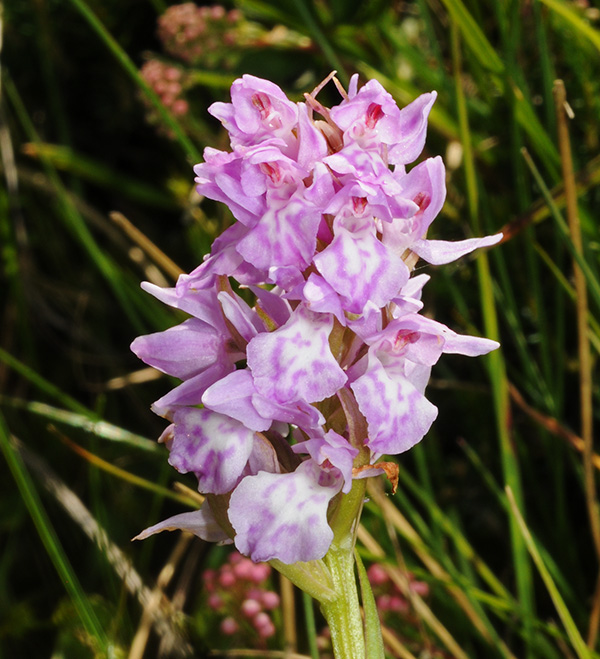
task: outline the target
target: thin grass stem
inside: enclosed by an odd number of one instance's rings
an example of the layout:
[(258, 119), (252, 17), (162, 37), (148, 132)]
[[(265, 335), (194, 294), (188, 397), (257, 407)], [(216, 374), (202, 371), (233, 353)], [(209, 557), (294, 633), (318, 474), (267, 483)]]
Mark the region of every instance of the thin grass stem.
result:
[(552, 216), (556, 222), (562, 234), (566, 245), (577, 264), (585, 276), (587, 286), (589, 291), (593, 296), (596, 303), (600, 306), (600, 283), (581, 253), (574, 246), (570, 236), (568, 226), (554, 202), (550, 191), (527, 149), (522, 147), (521, 152), (541, 191), (544, 198), (550, 209)]
[(89, 600), (86, 595), (41, 502), (32, 480), (20, 456), (11, 443), (9, 430), (0, 414), (0, 447), (9, 466), (11, 472), (18, 486), (20, 493), (45, 548), (68, 594), (72, 600), (84, 628), (97, 645), (99, 650), (106, 656), (113, 653), (110, 642), (103, 629)]
[(286, 651), (291, 652), (295, 652), (297, 648), (296, 611), (295, 607), (294, 586), (290, 580), (284, 575), (280, 573), (279, 577), (283, 616), (284, 642)]
[(305, 625), (306, 629), (306, 636), (311, 659), (319, 659), (319, 651), (317, 643), (317, 634), (313, 598), (307, 593), (303, 591), (302, 595)]
[(113, 221), (136, 245), (141, 248), (152, 261), (175, 281), (184, 271), (175, 263), (154, 243), (141, 231), (134, 225), (120, 212), (113, 212), (109, 215)]
[(71, 0), (71, 2), (105, 44), (113, 55), (132, 78), (154, 107), (167, 127), (171, 130), (191, 161), (196, 162), (200, 161), (200, 153), (196, 147), (183, 131), (181, 127), (171, 114), (151, 87), (146, 82), (131, 59), (98, 18), (83, 0)]
[(196, 501), (179, 494), (146, 479), (135, 475), (103, 459), (79, 445), (63, 433), (59, 432), (56, 428), (50, 426), (50, 431), (57, 435), (62, 442), (72, 451), (88, 462), (91, 465), (105, 472), (130, 484), (136, 486), (195, 509), (198, 506)]
[[(511, 414), (505, 363), (501, 351), (494, 351), (487, 357), (492, 386), (498, 436), (500, 440), (500, 449), (505, 482), (512, 488), (518, 501), (523, 501), (520, 468), (515, 447), (509, 431)], [(461, 80), (462, 70), (461, 52), (458, 28), (453, 21), (451, 28), (452, 57), (457, 101), (457, 108), (464, 152), (464, 162), (469, 215), (474, 228), (479, 232), (480, 224), (478, 213), (478, 192), (465, 98)], [(534, 609), (533, 588), (531, 572), (526, 549), (513, 518), (509, 517), (512, 556), (515, 571), (518, 599), (526, 615), (523, 617), (524, 633), (527, 648), (531, 648), (532, 627), (530, 622)], [(477, 263), (480, 287), (480, 296), (486, 336), (498, 340), (499, 334), (497, 314), (494, 302), (494, 292), (489, 263), (486, 253), (479, 253)]]
[[(583, 272), (575, 260), (573, 265), (575, 282), (578, 343), (580, 398), (581, 434), (584, 444), (583, 458), (585, 494), (592, 535), (597, 556), (600, 562), (600, 509), (597, 501), (593, 457), (592, 361), (588, 336), (588, 303), (586, 281)], [(565, 108), (567, 102), (565, 86), (562, 80), (556, 80), (553, 88), (557, 118), (558, 138), (564, 179), (567, 217), (571, 237), (575, 250), (583, 257), (583, 246), (579, 219), (567, 116)], [(587, 641), (589, 647), (594, 647), (597, 639), (600, 607), (595, 601), (591, 610), (597, 614), (590, 617), (590, 622)]]
[(519, 509), (512, 489), (507, 485), (505, 490), (511, 512), (514, 517), (531, 556), (548, 591), (575, 651), (578, 659), (590, 659), (595, 656), (586, 645), (575, 623), (548, 570), (533, 538)]

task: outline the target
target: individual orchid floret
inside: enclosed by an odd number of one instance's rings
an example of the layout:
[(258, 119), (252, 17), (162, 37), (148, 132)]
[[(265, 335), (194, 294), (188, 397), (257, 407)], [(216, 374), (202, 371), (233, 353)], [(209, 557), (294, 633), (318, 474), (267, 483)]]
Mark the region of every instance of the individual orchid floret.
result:
[[(267, 194), (269, 202), (268, 209), (248, 234), (239, 241), (236, 249), (248, 263), (260, 270), (268, 270), (272, 273), (274, 268), (294, 268), (299, 274), (309, 266), (317, 246), (317, 236), (323, 215), (323, 208), (334, 192), (331, 176), (323, 164), (318, 164), (312, 172), (310, 185), (305, 185), (304, 179), (297, 181), (295, 187), (288, 187), (287, 194)], [(281, 278), (275, 275), (271, 277), (273, 283), (281, 284)]]
[(364, 150), (355, 142), (323, 160), (343, 187), (326, 210), (331, 213), (337, 213), (340, 205), (350, 197), (355, 208), (357, 198), (363, 200), (363, 211), (386, 222), (398, 221), (413, 216), (418, 210), (418, 205), (405, 195), (401, 183), (378, 154)]
[(249, 75), (245, 75), (233, 83), (231, 90), (232, 103), (217, 102), (210, 106), (209, 112), (223, 123), (230, 135), (232, 148), (238, 145), (247, 146), (258, 144), (264, 140), (278, 138), (286, 145), (286, 150), (296, 151), (296, 139), (293, 132), (298, 120), (296, 105), (288, 100), (284, 92), (272, 82)]
[(142, 360), (165, 373), (185, 380), (181, 385), (154, 404), (154, 411), (169, 418), (174, 408), (200, 404), (203, 392), (210, 386), (234, 370), (236, 362), (245, 359), (245, 346), (264, 326), (258, 315), (241, 298), (231, 291), (217, 292), (216, 288), (187, 291), (184, 295), (176, 289), (164, 289), (146, 284), (146, 290), (165, 302), (194, 316), (178, 326), (165, 331), (139, 337), (131, 345), (132, 351)]
[(416, 204), (416, 211), (403, 222), (387, 222), (382, 225), (382, 242), (396, 253), (401, 256), (426, 234), (431, 224), (442, 208), (446, 197), (445, 170), (442, 158), (438, 156), (426, 160), (412, 168), (408, 174), (398, 177), (402, 190), (402, 196)]
[(202, 396), (202, 403), (208, 408), (226, 415), (241, 422), (248, 428), (257, 432), (269, 430), (276, 421), (294, 425), (306, 429), (317, 428), (324, 424), (324, 419), (318, 410), (304, 400), (295, 400), (282, 403), (269, 396), (262, 394), (257, 387), (250, 369), (238, 369), (208, 387)]
[(437, 96), (435, 92), (424, 94), (403, 109), (399, 109), (392, 96), (375, 80), (371, 80), (347, 100), (331, 110), (331, 117), (343, 132), (345, 143), (355, 142), (366, 149), (385, 145), (389, 164), (411, 164), (420, 154), (424, 146), (427, 127), (427, 118)]
[(257, 167), (251, 167), (240, 152), (225, 152), (207, 147), (204, 152), (204, 163), (199, 164), (194, 167), (198, 192), (206, 197), (226, 204), (236, 220), (249, 227), (254, 226), (266, 209), (264, 194), (264, 185), (259, 186), (258, 191), (256, 185), (244, 186), (244, 179), (251, 175), (247, 171)]
[(333, 327), (333, 318), (324, 314), (317, 314), (300, 305), (294, 312), (286, 324), (273, 332), (258, 334), (247, 346), (248, 365), (252, 371), (255, 385), (262, 394), (281, 403), (286, 403), (304, 400), (310, 403), (319, 402), (335, 394), (345, 383), (347, 378), (331, 351), (329, 344), (329, 336)]
[(356, 398), (360, 410), (367, 420), (369, 435), (366, 442), (370, 449), (377, 455), (402, 453), (418, 443), (428, 431), (437, 416), (437, 408), (427, 400), (417, 383), (411, 382), (410, 374), (406, 375), (388, 371), (375, 355), (370, 353), (366, 371), (351, 384), (351, 388)]
[(313, 460), (323, 468), (338, 470), (344, 480), (344, 484), (342, 491), (347, 494), (350, 490), (352, 485), (352, 477), (353, 461), (359, 453), (359, 450), (351, 446), (346, 439), (334, 431), (330, 429), (322, 438), (318, 437), (306, 440), (293, 446), (292, 449), (295, 453), (308, 453)]
[(379, 308), (385, 306), (398, 292), (409, 279), (409, 271), (405, 263), (378, 239), (372, 222), (337, 222), (334, 226), (335, 237), (328, 247), (314, 257), (314, 263), (326, 282), (339, 294), (342, 307), (346, 311), (353, 314), (362, 314), (367, 303), (372, 302)]
[(302, 463), (292, 474), (269, 474), (265, 472), (245, 478), (232, 494), (229, 507), (229, 519), (236, 533), (236, 548), (256, 561), (267, 561), (276, 558), (287, 564), (309, 561), (324, 557), (333, 539), (333, 532), (327, 521), (327, 510), (329, 502), (343, 488), (343, 475), (322, 468), (313, 461), (309, 460)]
[(238, 483), (241, 478), (253, 448), (254, 432), (241, 423), (230, 417), (207, 409), (183, 408), (178, 410), (173, 414), (172, 437), (167, 443), (170, 451), (169, 463), (181, 473), (193, 472), (198, 479), (198, 490), (203, 493), (223, 494), (232, 490)]

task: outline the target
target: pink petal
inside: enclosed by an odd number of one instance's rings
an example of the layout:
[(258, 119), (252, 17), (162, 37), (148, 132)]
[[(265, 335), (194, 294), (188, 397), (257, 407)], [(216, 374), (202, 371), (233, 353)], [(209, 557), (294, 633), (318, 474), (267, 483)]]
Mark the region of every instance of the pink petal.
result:
[(171, 517), (146, 529), (132, 539), (135, 540), (143, 540), (154, 534), (167, 530), (171, 531), (176, 530), (181, 530), (190, 532), (204, 540), (210, 542), (220, 542), (224, 544), (230, 544), (232, 541), (217, 523), (207, 502), (204, 502), (199, 510), (191, 512), (182, 513)]
[(196, 319), (190, 319), (166, 331), (138, 337), (131, 343), (131, 350), (142, 360), (147, 364), (165, 373), (181, 379), (186, 379), (197, 374), (210, 366), (220, 359), (227, 359), (224, 347), (224, 340), (219, 335), (216, 330), (205, 323)]
[(474, 238), (456, 242), (436, 240), (417, 240), (411, 247), (412, 251), (428, 262), (435, 265), (440, 265), (449, 263), (481, 247), (488, 247), (498, 243), (502, 238), (502, 233), (480, 238)]

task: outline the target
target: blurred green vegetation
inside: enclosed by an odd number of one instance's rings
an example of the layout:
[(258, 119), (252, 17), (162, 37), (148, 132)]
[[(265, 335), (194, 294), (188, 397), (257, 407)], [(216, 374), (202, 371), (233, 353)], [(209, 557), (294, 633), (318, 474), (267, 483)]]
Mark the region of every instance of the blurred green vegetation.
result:
[[(154, 442), (164, 426), (148, 409), (172, 384), (149, 376), (127, 347), (135, 336), (177, 323), (176, 314), (139, 290), (140, 279), (172, 284), (172, 267), (146, 252), (109, 214), (117, 210), (183, 270), (192, 270), (230, 219), (218, 205), (194, 198), (192, 166), (206, 145), (226, 148), (226, 134), (205, 110), (215, 100), (227, 100), (230, 81), (245, 72), (269, 78), (298, 100), (335, 68), (342, 83), (354, 72), (379, 79), (402, 106), (424, 91), (438, 90), (424, 156), (442, 154), (448, 170), (448, 200), (430, 235), (449, 240), (505, 230), (505, 241), (488, 252), (443, 268), (427, 267), (426, 309), (454, 329), (499, 339), (503, 349), (477, 361), (447, 355), (435, 369), (428, 395), (441, 411), (432, 431), (416, 449), (400, 457), (400, 489), (393, 498), (374, 489), (364, 514), (360, 550), (364, 561), (380, 560), (403, 587), (407, 570), (430, 585), (427, 598), (409, 593), (411, 614), (390, 622), (389, 657), (521, 657), (550, 659), (599, 656), (600, 581), (596, 476), (600, 459), (592, 453), (589, 436), (598, 425), (598, 380), (594, 380), (600, 348), (599, 241), (600, 191), (600, 9), (585, 0), (237, 0), (244, 27), (238, 42), (190, 65), (165, 53), (156, 35), (156, 19), (171, 4), (160, 0), (13, 0), (3, 6), (0, 114), (0, 305), (0, 442), (6, 466), (0, 487), (0, 657), (120, 657), (189, 656), (188, 638), (196, 655), (228, 644), (207, 621), (200, 569), (222, 562), (224, 550), (196, 542), (176, 554), (177, 536), (169, 534), (131, 546), (129, 539), (149, 524), (194, 505), (193, 493), (172, 489), (176, 479), (194, 489), (193, 479), (179, 476), (166, 464), (165, 451)], [(578, 261), (586, 279), (588, 303), (573, 277), (574, 233), (567, 226), (565, 171), (552, 86), (559, 77), (566, 87), (573, 168), (583, 245)], [(153, 57), (185, 71), (188, 114), (176, 116), (138, 73), (144, 62)], [(148, 612), (158, 573), (169, 561), (176, 573), (153, 617)], [(298, 615), (299, 652), (316, 652)], [(271, 648), (282, 649), (285, 630), (280, 631)], [(334, 88), (321, 93), (336, 103)]]

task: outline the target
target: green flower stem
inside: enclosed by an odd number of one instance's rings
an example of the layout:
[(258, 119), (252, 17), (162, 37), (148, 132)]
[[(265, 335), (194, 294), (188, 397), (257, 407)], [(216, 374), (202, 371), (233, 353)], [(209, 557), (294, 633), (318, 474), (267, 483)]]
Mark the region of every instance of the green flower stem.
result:
[(335, 659), (365, 659), (365, 645), (362, 616), (361, 617), (354, 566), (354, 553), (355, 537), (365, 496), (366, 479), (358, 479), (353, 482), (352, 490), (342, 497), (339, 507), (331, 523), (334, 534), (334, 539), (330, 549), (323, 560), (330, 572), (334, 591), (336, 594), (335, 599), (328, 601), (321, 601), (321, 608), (330, 628)]
[(354, 479), (351, 491), (347, 494), (343, 495), (340, 502), (339, 507), (331, 521), (331, 527), (334, 533), (334, 537), (332, 547), (337, 547), (346, 549), (352, 553), (356, 535), (365, 498), (366, 486), (367, 479)]
[(331, 576), (323, 559), (307, 562), (301, 562), (289, 565), (283, 563), (276, 559), (269, 561), (272, 567), (276, 569), (300, 589), (308, 594), (320, 602), (334, 601), (337, 596)]
[(335, 659), (365, 659), (365, 645), (363, 627), (359, 604), (354, 567), (354, 555), (352, 549), (332, 546), (324, 559), (330, 571), (337, 596), (335, 600), (321, 603), (321, 610), (328, 623), (330, 630)]

